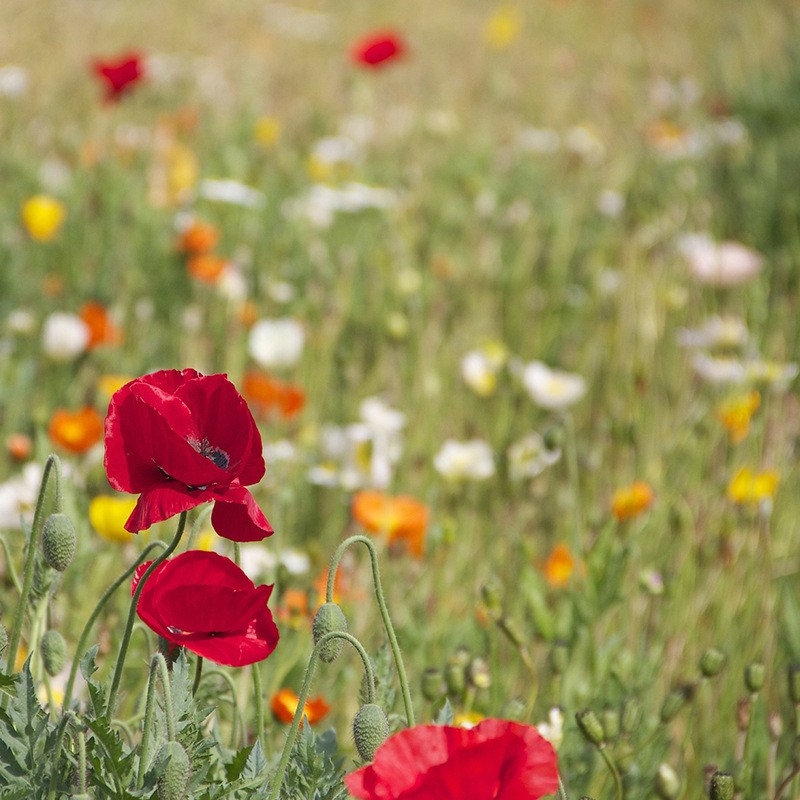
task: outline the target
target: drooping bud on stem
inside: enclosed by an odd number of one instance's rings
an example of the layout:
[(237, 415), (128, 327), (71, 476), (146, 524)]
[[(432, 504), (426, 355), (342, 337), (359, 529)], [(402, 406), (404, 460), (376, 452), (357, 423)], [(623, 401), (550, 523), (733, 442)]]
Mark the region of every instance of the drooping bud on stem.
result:
[(425, 699), (430, 702), (435, 702), (441, 699), (445, 692), (442, 673), (439, 669), (432, 667), (424, 670), (422, 677), (422, 693)]
[[(312, 622), (312, 630), (313, 640), (316, 645), (326, 633), (337, 632), (347, 632), (348, 628), (346, 617), (338, 604), (332, 602), (322, 604), (317, 611)], [(339, 638), (332, 638), (323, 645), (318, 652), (319, 658), (326, 663), (330, 663), (336, 659), (341, 652), (345, 642)]]
[(74, 527), (69, 517), (62, 513), (53, 513), (48, 516), (44, 523), (41, 540), (42, 550), (46, 563), (53, 569), (59, 572), (65, 571), (73, 559), (76, 549), (77, 539)]
[(764, 687), (766, 676), (766, 667), (761, 663), (754, 662), (746, 666), (744, 672), (744, 681), (747, 689), (753, 694), (758, 692)]
[(699, 664), (700, 671), (704, 677), (709, 678), (714, 677), (720, 673), (725, 667), (727, 660), (726, 655), (721, 651), (715, 648), (710, 648), (705, 651), (701, 657)]
[(576, 720), (582, 733), (589, 742), (599, 747), (604, 746), (605, 741), (603, 728), (595, 713), (588, 708), (581, 711), (576, 714)]
[(63, 669), (66, 662), (66, 655), (67, 645), (62, 635), (54, 629), (50, 629), (45, 632), (41, 639), (40, 646), (42, 661), (44, 668), (48, 675), (55, 676)]
[(374, 703), (369, 703), (361, 706), (354, 719), (353, 726), (353, 734), (357, 750), (362, 760), (369, 762), (374, 759), (375, 753), (380, 746), (389, 737), (389, 724), (387, 716), (382, 707)]

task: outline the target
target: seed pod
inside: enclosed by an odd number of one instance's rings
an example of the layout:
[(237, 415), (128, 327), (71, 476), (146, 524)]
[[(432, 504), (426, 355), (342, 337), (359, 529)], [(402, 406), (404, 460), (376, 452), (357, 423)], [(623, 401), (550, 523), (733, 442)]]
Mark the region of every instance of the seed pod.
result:
[(441, 670), (434, 668), (428, 668), (424, 670), (422, 677), (422, 693), (424, 698), (430, 702), (435, 702), (442, 698), (445, 691)]
[(45, 521), (42, 533), (42, 550), (46, 562), (53, 569), (62, 573), (70, 564), (75, 554), (77, 539), (74, 527), (68, 516), (62, 513), (53, 513)]
[(168, 741), (163, 744), (156, 755), (156, 764), (160, 766), (160, 772), (157, 783), (156, 797), (160, 800), (184, 800), (186, 788), (191, 774), (191, 764), (185, 750), (181, 744), (175, 741)]
[(705, 651), (700, 659), (699, 666), (701, 672), (704, 677), (709, 678), (714, 677), (720, 673), (725, 667), (727, 660), (726, 655), (721, 651), (715, 648), (710, 648)]
[(385, 742), (389, 734), (389, 724), (387, 716), (381, 706), (369, 703), (361, 706), (353, 721), (353, 731), (355, 744), (360, 757), (367, 762), (372, 761), (378, 748)]
[[(321, 605), (315, 614), (312, 624), (312, 633), (314, 642), (316, 645), (325, 634), (333, 632), (347, 632), (348, 628), (346, 617), (338, 604), (332, 602)], [(336, 659), (341, 652), (344, 644), (343, 639), (335, 638), (326, 642), (319, 650), (319, 658), (326, 663), (330, 663)]]
[(735, 784), (733, 776), (727, 772), (717, 771), (711, 776), (710, 789), (710, 800), (732, 800), (734, 795), (735, 788)]
[(63, 669), (66, 662), (66, 643), (62, 635), (54, 629), (51, 629), (46, 631), (41, 640), (40, 649), (43, 665), (48, 675), (55, 676)]
[(766, 669), (764, 665), (760, 663), (752, 663), (747, 665), (744, 671), (744, 681), (747, 688), (753, 694), (758, 692), (764, 687), (766, 676)]
[(466, 687), (466, 666), (456, 661), (451, 660), (446, 666), (445, 671), (445, 679), (448, 693), (452, 695), (458, 695), (464, 692)]
[(656, 775), (655, 782), (656, 793), (663, 800), (673, 800), (679, 796), (681, 788), (680, 779), (672, 767), (663, 762), (659, 767)]
[(603, 728), (599, 720), (596, 715), (592, 710), (587, 708), (576, 714), (576, 720), (581, 731), (588, 741), (598, 746), (603, 745), (605, 740)]

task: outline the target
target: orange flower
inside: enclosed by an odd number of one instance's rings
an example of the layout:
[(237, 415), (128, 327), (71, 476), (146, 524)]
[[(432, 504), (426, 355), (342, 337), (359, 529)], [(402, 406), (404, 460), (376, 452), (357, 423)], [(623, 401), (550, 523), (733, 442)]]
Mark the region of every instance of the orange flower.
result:
[(122, 332), (112, 321), (106, 309), (101, 303), (90, 301), (82, 306), (79, 315), (88, 328), (90, 333), (89, 341), (87, 345), (87, 349), (93, 349), (100, 345), (119, 345), (122, 340)]
[(351, 511), (354, 519), (371, 533), (387, 533), (390, 545), (396, 541), (403, 541), (412, 555), (422, 557), (424, 550), (424, 543), (429, 513), (428, 507), (413, 497), (405, 495), (392, 497), (375, 490), (363, 490), (354, 495)]
[(205, 253), (195, 255), (190, 258), (187, 263), (187, 270), (192, 277), (203, 282), (212, 284), (217, 282), (217, 281), (228, 267), (229, 262), (224, 258), (210, 254)]
[(547, 560), (544, 567), (545, 576), (550, 585), (554, 587), (562, 587), (567, 584), (574, 570), (576, 562), (567, 546), (560, 544), (555, 546)]
[(258, 308), (252, 301), (244, 301), (239, 307), (237, 313), (238, 318), (242, 325), (248, 328), (252, 327), (259, 318)]
[(30, 457), (32, 450), (32, 442), (30, 437), (21, 433), (14, 433), (9, 436), (6, 443), (8, 453), (13, 460), (18, 461), (22, 461), (26, 460)]
[(183, 231), (179, 239), (178, 248), (181, 252), (191, 255), (198, 255), (210, 253), (216, 246), (219, 240), (219, 232), (215, 226), (199, 221), (194, 221), (190, 226)]
[(653, 501), (654, 495), (652, 488), (646, 483), (642, 481), (637, 481), (629, 486), (621, 488), (615, 492), (612, 502), (612, 513), (617, 520), (622, 521), (629, 519), (638, 515), (649, 508)]
[(74, 412), (63, 409), (56, 410), (51, 418), (48, 430), (48, 434), (53, 443), (75, 454), (80, 454), (84, 453), (101, 440), (103, 433), (103, 419), (93, 407), (86, 407), (78, 411)]
[[(271, 704), (272, 712), (278, 720), (289, 725), (293, 720), (299, 701), (298, 695), (290, 689), (284, 687), (272, 697)], [(326, 716), (330, 709), (330, 707), (321, 696), (316, 698), (307, 700), (304, 707), (304, 714), (312, 725)]]
[(264, 373), (250, 371), (245, 374), (243, 382), (243, 394), (264, 416), (274, 409), (278, 410), (283, 418), (290, 419), (296, 416), (304, 407), (306, 398), (305, 393), (301, 387), (288, 383), (281, 382)]
[(732, 398), (718, 406), (716, 413), (718, 419), (728, 431), (731, 442), (736, 443), (741, 442), (748, 434), (752, 417), (760, 404), (760, 395), (756, 390), (749, 393)]
[(302, 623), (306, 622), (310, 615), (308, 597), (308, 593), (300, 589), (292, 588), (287, 588), (283, 593), (280, 604), (277, 610), (277, 616), (280, 621), (285, 622), (292, 628), (297, 629), (301, 627)]

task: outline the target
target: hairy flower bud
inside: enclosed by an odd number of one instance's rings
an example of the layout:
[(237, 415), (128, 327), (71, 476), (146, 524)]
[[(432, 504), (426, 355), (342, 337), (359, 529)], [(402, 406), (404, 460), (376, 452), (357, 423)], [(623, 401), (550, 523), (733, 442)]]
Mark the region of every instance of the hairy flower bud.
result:
[(362, 760), (369, 762), (373, 760), (376, 751), (389, 736), (389, 724), (387, 716), (381, 706), (373, 703), (369, 703), (361, 706), (353, 721), (353, 734), (357, 750)]
[(450, 660), (446, 666), (445, 671), (445, 679), (448, 693), (455, 695), (461, 694), (466, 689), (466, 666), (457, 661)]
[(711, 776), (710, 787), (710, 800), (733, 800), (734, 792), (735, 789), (733, 776), (729, 773), (717, 771)]
[(726, 655), (721, 651), (715, 648), (709, 648), (702, 655), (699, 663), (699, 667), (701, 672), (704, 677), (709, 678), (714, 677), (720, 673), (725, 667), (727, 660)]
[(744, 680), (747, 690), (754, 694), (760, 691), (764, 687), (766, 676), (766, 667), (761, 663), (754, 662), (747, 665), (744, 671)]
[(175, 741), (168, 741), (163, 744), (156, 755), (156, 764), (161, 767), (157, 783), (156, 797), (160, 800), (184, 800), (186, 790), (191, 774), (191, 764), (185, 750), (181, 744)]
[(69, 565), (74, 557), (77, 541), (76, 533), (73, 524), (67, 515), (62, 513), (52, 513), (45, 521), (42, 533), (42, 550), (46, 562), (53, 569), (62, 573)]
[(576, 714), (576, 720), (581, 731), (587, 740), (595, 745), (600, 746), (604, 744), (604, 733), (602, 725), (596, 715), (592, 710), (587, 708)]
[[(339, 605), (331, 602), (322, 604), (315, 614), (312, 624), (312, 633), (314, 642), (316, 645), (325, 634), (333, 632), (347, 632), (348, 627), (346, 618)], [(326, 642), (319, 650), (319, 658), (326, 663), (330, 663), (336, 659), (341, 652), (344, 644), (343, 639), (335, 638)]]
[(48, 675), (53, 676), (57, 675), (63, 668), (66, 662), (66, 643), (62, 635), (56, 630), (51, 629), (46, 631), (41, 640), (40, 649), (43, 665)]

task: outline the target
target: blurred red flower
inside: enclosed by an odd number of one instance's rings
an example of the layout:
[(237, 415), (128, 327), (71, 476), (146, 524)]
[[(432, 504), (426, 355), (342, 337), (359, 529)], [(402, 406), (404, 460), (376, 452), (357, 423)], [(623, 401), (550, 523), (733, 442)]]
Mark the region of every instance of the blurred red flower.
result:
[[(137, 613), (144, 623), (160, 636), (218, 664), (239, 667), (262, 661), (272, 653), (278, 643), (279, 633), (267, 605), (273, 586), (256, 586), (232, 560), (213, 552), (190, 550), (161, 563), (147, 579), (137, 604)], [(143, 573), (152, 562), (145, 562), (137, 568), (131, 587), (132, 595)]]
[(370, 68), (375, 68), (384, 66), (389, 62), (404, 55), (406, 51), (406, 44), (399, 35), (392, 31), (387, 31), (372, 34), (356, 42), (351, 49), (351, 57), (354, 63)]
[(258, 541), (272, 534), (272, 528), (246, 487), (260, 481), (265, 472), (261, 437), (245, 401), (223, 374), (205, 376), (191, 369), (162, 371), (138, 378), (126, 384), (112, 396), (105, 424), (105, 467), (110, 485), (119, 491), (140, 494), (136, 507), (124, 527), (134, 533), (205, 502), (215, 501), (211, 522), (218, 534), (234, 541)]
[(558, 787), (557, 759), (552, 746), (533, 727), (509, 721), (488, 718), (471, 729), (445, 726), (423, 725), (403, 730), (393, 735), (378, 749), (373, 763), (350, 774), (345, 779), (349, 793), (361, 800), (486, 800), (533, 800), (555, 792)]
[(93, 71), (103, 83), (106, 89), (105, 101), (115, 101), (124, 93), (129, 90), (142, 79), (145, 73), (143, 58), (139, 53), (132, 52), (115, 59), (107, 60), (95, 60), (92, 65)]

